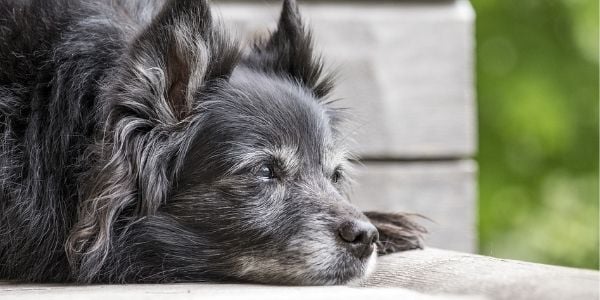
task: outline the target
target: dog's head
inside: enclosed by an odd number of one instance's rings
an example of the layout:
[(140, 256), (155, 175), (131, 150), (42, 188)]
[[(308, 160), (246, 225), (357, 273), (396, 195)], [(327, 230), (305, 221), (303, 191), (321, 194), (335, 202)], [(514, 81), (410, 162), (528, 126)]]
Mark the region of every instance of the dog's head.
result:
[(378, 230), (347, 199), (349, 159), (344, 143), (346, 138), (339, 130), (340, 112), (328, 105), (326, 98), (332, 83), (312, 49), (310, 34), (303, 26), (294, 1), (284, 3), (278, 27), (270, 36), (243, 50), (213, 24), (205, 1), (170, 1), (149, 27), (132, 40), (127, 52), (106, 82), (102, 96), (108, 103), (104, 108), (107, 119), (97, 155), (99, 168), (92, 173), (85, 200), (80, 206), (79, 219), (69, 238), (69, 253), (81, 281), (105, 279), (115, 281), (227, 279), (284, 284), (336, 284), (363, 277), (374, 263)]
[(344, 137), (335, 128), (335, 112), (328, 110), (310, 90), (290, 77), (274, 73), (259, 73), (241, 65), (233, 73), (228, 83), (215, 91), (214, 98), (203, 105), (204, 115), (176, 180), (176, 185), (163, 210), (186, 227), (202, 233), (212, 247), (223, 245), (217, 251), (222, 253), (229, 270), (238, 278), (261, 282), (310, 284), (339, 283), (364, 275), (368, 267), (375, 259), (374, 244), (378, 238), (377, 229), (345, 198), (350, 166), (344, 146)]

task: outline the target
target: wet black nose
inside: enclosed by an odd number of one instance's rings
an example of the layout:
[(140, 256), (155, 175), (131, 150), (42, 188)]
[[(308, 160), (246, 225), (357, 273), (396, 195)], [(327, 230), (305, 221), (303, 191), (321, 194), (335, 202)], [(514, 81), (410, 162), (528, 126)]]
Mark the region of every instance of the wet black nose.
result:
[(374, 249), (374, 243), (378, 241), (379, 235), (377, 229), (369, 222), (358, 220), (353, 221), (348, 221), (341, 224), (338, 230), (339, 235), (354, 255), (360, 258), (365, 258), (371, 255)]

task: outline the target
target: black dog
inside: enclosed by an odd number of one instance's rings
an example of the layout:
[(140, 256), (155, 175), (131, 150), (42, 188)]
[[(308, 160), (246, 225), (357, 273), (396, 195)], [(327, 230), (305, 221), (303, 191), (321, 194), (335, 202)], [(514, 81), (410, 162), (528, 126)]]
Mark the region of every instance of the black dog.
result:
[(212, 19), (206, 1), (105, 0), (101, 1), (37, 0), (0, 0), (0, 278), (36, 282), (132, 282), (243, 281), (289, 284), (340, 284), (365, 275), (375, 259), (375, 243), (381, 253), (420, 247), (421, 228), (403, 215), (372, 213), (364, 215), (347, 202), (349, 158), (339, 131), (340, 111), (329, 107), (327, 96), (333, 84), (312, 49), (310, 34), (304, 29), (294, 1), (285, 1), (278, 27), (269, 37), (244, 50)]

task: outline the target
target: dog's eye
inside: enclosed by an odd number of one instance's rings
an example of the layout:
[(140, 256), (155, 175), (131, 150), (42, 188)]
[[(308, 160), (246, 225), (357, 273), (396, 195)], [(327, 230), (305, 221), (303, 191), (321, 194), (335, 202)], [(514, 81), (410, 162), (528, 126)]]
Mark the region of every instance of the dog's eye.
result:
[(270, 180), (278, 178), (274, 170), (274, 166), (270, 164), (266, 164), (268, 165), (263, 165), (259, 170), (257, 174), (258, 177), (265, 180)]
[(332, 182), (337, 183), (339, 182), (342, 176), (342, 174), (341, 167), (340, 169), (339, 167), (335, 169), (331, 177)]

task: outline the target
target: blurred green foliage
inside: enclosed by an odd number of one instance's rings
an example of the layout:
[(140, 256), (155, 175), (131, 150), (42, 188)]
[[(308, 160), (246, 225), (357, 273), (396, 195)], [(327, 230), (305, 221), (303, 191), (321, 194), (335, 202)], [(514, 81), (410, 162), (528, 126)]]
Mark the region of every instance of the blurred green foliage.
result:
[(598, 202), (599, 193), (598, 162), (598, 98), (598, 0), (471, 0), (477, 13), (477, 78), (479, 117), (480, 206), (479, 210), (480, 250), (483, 254), (577, 267), (598, 268), (599, 261)]

